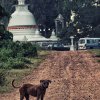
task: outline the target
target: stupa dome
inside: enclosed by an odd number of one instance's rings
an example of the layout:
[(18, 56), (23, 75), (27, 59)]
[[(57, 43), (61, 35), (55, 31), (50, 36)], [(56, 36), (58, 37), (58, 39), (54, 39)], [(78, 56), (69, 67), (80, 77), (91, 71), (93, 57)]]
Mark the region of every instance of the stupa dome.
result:
[(19, 25), (17, 26), (22, 25), (36, 25), (36, 23), (34, 19), (35, 19), (31, 12), (29, 12), (28, 7), (29, 6), (22, 7), (24, 6), (14, 6), (16, 7), (16, 11), (11, 15), (11, 20), (10, 18), (9, 26), (15, 26)]
[(13, 41), (23, 41), (23, 38), (26, 37), (27, 39), (34, 38), (35, 30), (36, 32), (37, 27), (35, 19), (33, 15), (28, 9), (28, 5), (25, 4), (25, 0), (18, 0), (18, 5), (15, 5), (16, 10), (15, 11), (11, 16), (8, 26), (8, 30), (13, 33)]

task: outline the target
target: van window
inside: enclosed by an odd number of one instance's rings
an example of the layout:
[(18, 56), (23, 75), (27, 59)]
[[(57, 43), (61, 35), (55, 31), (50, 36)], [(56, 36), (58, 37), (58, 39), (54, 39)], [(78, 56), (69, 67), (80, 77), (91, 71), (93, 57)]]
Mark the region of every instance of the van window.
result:
[(96, 43), (96, 39), (95, 41), (93, 38), (92, 43)]
[(85, 40), (83, 39), (79, 41), (80, 44), (84, 44), (85, 42)]
[(87, 43), (90, 44), (90, 40), (87, 40)]

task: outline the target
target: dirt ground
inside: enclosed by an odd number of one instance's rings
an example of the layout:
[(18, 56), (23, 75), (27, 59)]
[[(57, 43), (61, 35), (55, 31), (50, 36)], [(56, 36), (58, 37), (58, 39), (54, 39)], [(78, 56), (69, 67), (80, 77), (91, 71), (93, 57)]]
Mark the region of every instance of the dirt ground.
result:
[[(100, 63), (98, 63), (95, 61), (95, 57), (94, 59), (91, 54), (90, 54), (86, 51), (74, 51), (76, 52), (70, 51), (51, 51), (51, 54), (47, 56), (47, 57), (44, 62), (42, 62), (38, 68), (33, 71), (30, 75), (25, 77), (22, 81), (21, 85), (24, 83), (29, 83), (38, 84), (41, 79), (48, 79), (52, 80), (52, 82), (46, 92), (46, 94), (44, 100), (100, 100)], [(19, 94), (18, 89), (15, 89), (12, 93), (8, 93), (6, 94), (0, 95), (0, 100), (19, 100)], [(36, 100), (36, 98), (32, 97), (30, 97), (30, 100)]]

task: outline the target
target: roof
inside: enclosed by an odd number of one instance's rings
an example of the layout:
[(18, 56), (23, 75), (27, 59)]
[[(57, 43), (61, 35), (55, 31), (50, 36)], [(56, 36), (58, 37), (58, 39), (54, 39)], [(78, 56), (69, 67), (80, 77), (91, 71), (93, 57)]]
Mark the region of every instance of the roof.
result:
[(86, 38), (81, 38), (78, 40), (85, 39), (100, 39), (100, 38), (96, 38), (84, 37)]
[(55, 20), (63, 21), (62, 20), (64, 19), (62, 15), (60, 13)]

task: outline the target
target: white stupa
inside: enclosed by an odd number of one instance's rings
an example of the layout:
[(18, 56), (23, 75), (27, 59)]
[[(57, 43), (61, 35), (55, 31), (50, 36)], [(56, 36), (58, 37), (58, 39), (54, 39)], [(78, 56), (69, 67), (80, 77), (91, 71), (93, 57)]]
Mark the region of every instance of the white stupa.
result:
[(50, 41), (46, 38), (40, 35), (40, 33), (38, 29), (36, 29), (36, 31), (34, 35), (34, 38), (27, 39), (29, 40), (27, 41), (34, 42), (46, 42)]
[(49, 40), (54, 42), (57, 41), (58, 41), (58, 39), (56, 35), (54, 30), (53, 29), (51, 36)]
[(8, 26), (8, 31), (10, 31), (13, 35), (13, 41), (22, 41), (27, 42), (25, 41), (34, 42), (45, 42), (56, 41), (58, 40), (55, 35), (54, 31), (53, 31), (51, 36), (50, 39), (48, 39), (40, 35), (40, 33), (38, 29), (38, 26), (36, 24), (35, 19), (33, 15), (28, 9), (28, 5), (25, 4), (25, 0), (18, 0), (18, 5), (15, 5), (16, 10), (15, 11), (11, 16)]
[(18, 0), (18, 5), (15, 6), (16, 8), (15, 12), (12, 14), (8, 25), (8, 30), (13, 33), (13, 41), (24, 41), (25, 37), (26, 39), (27, 40), (35, 38), (34, 37), (35, 32), (38, 27), (37, 27), (34, 16), (32, 14), (28, 9), (28, 5), (25, 4), (25, 0)]

